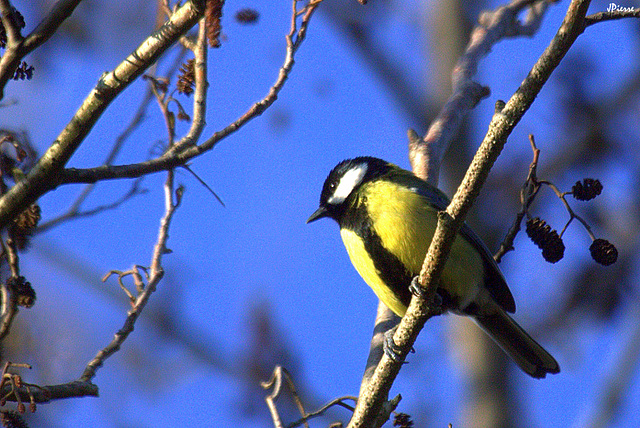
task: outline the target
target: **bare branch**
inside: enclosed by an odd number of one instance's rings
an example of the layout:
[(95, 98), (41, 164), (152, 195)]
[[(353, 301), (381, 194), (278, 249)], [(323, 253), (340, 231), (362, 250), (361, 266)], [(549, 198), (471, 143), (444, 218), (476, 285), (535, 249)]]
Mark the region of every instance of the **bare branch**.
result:
[(79, 219), (94, 216), (119, 207), (134, 197), (141, 194), (146, 193), (146, 189), (141, 187), (143, 177), (139, 177), (132, 184), (128, 191), (120, 197), (112, 202), (106, 204), (102, 204), (86, 210), (81, 210), (78, 203), (83, 201), (91, 190), (89, 186), (93, 186), (93, 184), (87, 186), (75, 202), (66, 213), (45, 222), (37, 228), (36, 233), (42, 233), (72, 219)]
[(167, 140), (169, 146), (173, 145), (175, 137), (175, 129), (176, 121), (175, 114), (170, 110), (168, 105), (171, 99), (167, 93), (168, 88), (164, 79), (156, 78), (145, 74), (144, 78), (151, 81), (150, 87), (163, 117), (164, 118), (168, 136)]
[(585, 19), (585, 26), (590, 26), (599, 23), (613, 20), (617, 20), (627, 18), (640, 18), (640, 8), (631, 8), (623, 10), (618, 10), (603, 12), (601, 12), (587, 16)]
[(1, 21), (5, 31), (7, 38), (7, 49), (12, 46), (16, 45), (20, 43), (22, 39), (20, 28), (17, 24), (14, 17), (13, 8), (8, 0), (0, 0), (0, 13)]
[(302, 425), (309, 428), (308, 420), (320, 416), (332, 407), (336, 406), (340, 406), (352, 411), (352, 407), (343, 402), (346, 400), (358, 401), (356, 397), (348, 396), (340, 397), (332, 400), (314, 412), (308, 413), (305, 410), (302, 401), (299, 396), (295, 385), (288, 371), (283, 367), (279, 365), (275, 367), (271, 377), (268, 381), (261, 382), (261, 388), (265, 389), (274, 389), (265, 399), (271, 414), (275, 427), (280, 428), (285, 428), (280, 416), (276, 405), (276, 401), (283, 392), (283, 384), (286, 383), (288, 390), (291, 394), (300, 414), (302, 418), (294, 422), (287, 425), (286, 428), (292, 428)]
[(16, 70), (19, 65), (23, 55), (20, 54), (20, 47), (23, 39), (20, 32), (20, 28), (14, 18), (13, 8), (8, 0), (0, 0), (0, 23), (5, 30), (7, 40), (4, 52), (0, 58), (0, 101), (4, 96), (4, 88), (8, 81), (13, 77)]
[[(100, 180), (122, 178), (133, 178), (150, 173), (168, 170), (184, 164), (189, 160), (213, 148), (219, 141), (235, 132), (249, 121), (258, 116), (276, 100), (293, 67), (295, 53), (303, 41), (312, 15), (322, 0), (311, 0), (302, 10), (298, 11), (294, 0), (290, 32), (287, 36), (287, 54), (277, 80), (263, 99), (252, 106), (244, 115), (221, 131), (217, 132), (201, 145), (195, 145), (195, 142), (181, 141), (180, 147), (174, 147), (158, 158), (137, 164), (117, 166), (104, 165), (99, 167), (87, 169), (62, 169), (69, 158), (78, 147), (101, 113), (115, 96), (134, 78), (141, 74), (148, 61), (152, 61), (194, 23), (200, 12), (192, 0), (176, 11), (168, 22), (156, 33), (160, 36), (150, 38), (133, 54), (112, 72), (107, 73), (85, 101), (75, 117), (59, 137), (56, 144), (52, 145), (24, 181), (13, 187), (0, 201), (0, 228), (18, 213), (19, 209), (60, 184), (75, 183), (94, 183)], [(297, 21), (301, 15), (299, 28)]]
[(437, 227), (424, 262), (419, 281), (424, 293), (420, 296), (413, 296), (406, 314), (401, 321), (393, 339), (400, 352), (398, 360), (392, 359), (385, 354), (359, 400), (349, 427), (370, 427), (375, 426), (380, 411), (384, 406), (392, 383), (400, 369), (402, 362), (415, 341), (419, 332), (433, 312), (429, 305), (429, 297), (434, 294), (438, 280), (455, 237), (465, 218), (487, 177), (490, 169), (500, 153), (509, 135), (533, 102), (547, 80), (577, 38), (584, 31), (584, 18), (589, 5), (588, 0), (573, 0), (570, 5), (564, 20), (559, 30), (518, 89), (501, 111), (495, 113), (488, 127), (488, 131), (451, 203), (445, 212), (440, 213)]
[[(478, 102), (489, 95), (490, 89), (472, 81), (481, 60), (488, 55), (495, 44), (505, 38), (524, 36), (531, 36), (537, 30), (549, 1), (517, 0), (492, 12), (485, 12), (480, 16), (478, 25), (472, 31), (469, 42), (464, 53), (454, 68), (452, 75), (452, 94), (440, 113), (431, 124), (427, 133), (422, 140), (416, 138), (410, 139), (409, 156), (415, 174), (433, 184), (437, 183), (438, 171), (444, 155), (468, 112), (476, 106)], [(531, 7), (524, 24), (518, 20), (518, 14), (526, 7)]]
[(536, 182), (537, 168), (539, 159), (540, 151), (536, 146), (534, 136), (530, 133), (529, 138), (533, 153), (533, 158), (529, 168), (529, 172), (521, 190), (521, 194), (520, 198), (522, 207), (521, 211), (517, 214), (515, 220), (501, 244), (498, 252), (494, 255), (494, 259), (499, 263), (504, 255), (508, 252), (514, 250), (513, 244), (518, 233), (521, 227), (521, 223), (525, 216), (528, 208), (537, 194), (539, 187)]
[(191, 28), (199, 19), (202, 13), (201, 2), (190, 0), (177, 10), (161, 28), (148, 38), (130, 55), (112, 71), (104, 74), (69, 123), (24, 180), (12, 187), (0, 200), (0, 227), (4, 226), (23, 209), (43, 194), (57, 186), (61, 177), (61, 171), (104, 111), (115, 97), (157, 60), (159, 56), (175, 43), (179, 37)]
[[(298, 395), (294, 384), (287, 370), (281, 366), (277, 365), (275, 368), (270, 380), (261, 383), (262, 388), (266, 389), (273, 388), (273, 392), (264, 398), (269, 408), (274, 424), (275, 428), (284, 428), (284, 426), (278, 412), (275, 402), (282, 392), (283, 379), (285, 381), (303, 418), (306, 414), (304, 407)], [(305, 422), (305, 427), (308, 428), (308, 424)]]
[(205, 119), (207, 90), (209, 85), (207, 78), (207, 56), (208, 52), (206, 31), (205, 18), (201, 18), (199, 25), (198, 37), (194, 51), (195, 59), (194, 73), (195, 75), (195, 91), (194, 91), (192, 123), (189, 131), (185, 137), (175, 144), (178, 146), (182, 145), (195, 144), (199, 139), (206, 123)]
[[(194, 145), (198, 141), (206, 123), (205, 121), (206, 107), (206, 98), (208, 86), (207, 75), (207, 53), (208, 55), (206, 17), (200, 20), (197, 40), (193, 47), (195, 58), (187, 63), (193, 66), (192, 74), (195, 79), (195, 83), (192, 124), (189, 131), (179, 142), (175, 142), (175, 114), (169, 110), (169, 103), (172, 101), (176, 102), (181, 112), (183, 112), (181, 104), (171, 96), (167, 97), (163, 95), (158, 94), (157, 90), (152, 86), (155, 95), (158, 100), (159, 105), (166, 122), (169, 134), (169, 142), (168, 146), (174, 150), (178, 147), (190, 146)], [(181, 68), (181, 72), (186, 72), (186, 70)], [(180, 79), (177, 87), (180, 88)]]
[(2, 311), (0, 319), (0, 341), (2, 341), (9, 333), (13, 321), (18, 312), (17, 297), (15, 291), (8, 286), (7, 281), (3, 281), (0, 285), (0, 296), (2, 299), (2, 305), (1, 307)]
[(16, 278), (20, 276), (19, 261), (18, 250), (15, 239), (12, 236), (11, 230), (9, 230), (9, 237), (6, 242), (6, 247), (3, 243), (3, 252), (6, 258), (10, 268), (11, 276)]
[(187, 165), (184, 165), (182, 168), (189, 172), (196, 180), (210, 192), (223, 207), (225, 207), (224, 203), (218, 194), (199, 176)]
[(72, 14), (76, 7), (82, 0), (61, 0), (57, 1), (41, 23), (28, 35), (24, 38), (19, 34), (19, 30), (12, 24), (5, 20), (5, 14), (10, 8), (9, 0), (0, 0), (0, 8), (3, 18), (2, 22), (8, 30), (7, 32), (8, 38), (6, 49), (0, 60), (0, 100), (4, 95), (4, 88), (22, 59), (28, 54), (48, 40), (56, 31), (63, 22)]
[(560, 233), (561, 238), (571, 222), (575, 219), (579, 221), (585, 228), (591, 239), (594, 240), (596, 239), (587, 221), (575, 213), (571, 207), (566, 199), (566, 193), (561, 192), (554, 184), (548, 181), (544, 180), (540, 180), (539, 183), (544, 184), (551, 188), (556, 195), (562, 202), (570, 217)]
[[(526, 215), (529, 221), (537, 222), (530, 214), (529, 208), (535, 199), (543, 185), (549, 187), (561, 201), (569, 215), (568, 220), (558, 236), (556, 232), (557, 239), (553, 239), (554, 244), (552, 244), (548, 234), (545, 240), (547, 243), (541, 246), (542, 241), (534, 237), (528, 230), (527, 233), (534, 243), (543, 249), (543, 257), (548, 261), (553, 263), (561, 259), (564, 252), (564, 245), (561, 240), (562, 236), (574, 219), (579, 221), (584, 227), (592, 241), (596, 241), (596, 237), (587, 221), (576, 213), (572, 208), (566, 198), (567, 194), (576, 196), (577, 191), (575, 185), (571, 191), (561, 192), (556, 185), (549, 181), (537, 178), (537, 168), (540, 155), (540, 150), (536, 147), (534, 136), (530, 134), (529, 138), (533, 153), (533, 159), (530, 165), (528, 174), (520, 192), (521, 209), (516, 216), (516, 219), (502, 243), (498, 252), (494, 257), (498, 263), (507, 251), (514, 250), (513, 243), (516, 236), (520, 229), (522, 221)], [(592, 194), (591, 198), (595, 197), (599, 192)], [(610, 260), (614, 260), (611, 263), (615, 262), (616, 257)], [(527, 229), (531, 226), (528, 222)], [(583, 195), (578, 199), (582, 199)]]
[[(295, 54), (304, 40), (313, 13), (323, 0), (312, 0), (301, 10), (297, 11), (297, 2), (293, 0), (293, 9), (290, 33), (286, 36), (287, 44), (287, 49), (284, 63), (279, 72), (278, 78), (265, 97), (251, 106), (241, 117), (223, 129), (215, 133), (201, 145), (194, 145), (195, 141), (182, 141), (160, 157), (152, 160), (135, 164), (115, 166), (102, 166), (86, 169), (67, 168), (61, 171), (59, 184), (78, 183), (91, 183), (102, 180), (132, 178), (147, 174), (171, 169), (182, 165), (194, 158), (210, 150), (219, 142), (228, 136), (234, 133), (247, 123), (260, 115), (275, 102), (293, 67)], [(299, 28), (298, 26), (298, 15), (302, 16)]]
[[(23, 384), (23, 386), (15, 389), (21, 401), (29, 401), (32, 396), (35, 403), (46, 403), (53, 400), (83, 397), (91, 396), (98, 397), (98, 387), (90, 382), (86, 381), (74, 381), (65, 384), (41, 386), (30, 384)], [(6, 385), (0, 391), (0, 396), (7, 397), (7, 401), (17, 401), (17, 397), (11, 393), (11, 385)]]
[(357, 397), (353, 396), (342, 396), (344, 397), (339, 397), (332, 400), (317, 410), (309, 413), (303, 418), (288, 425), (287, 428), (294, 428), (303, 424), (315, 417), (321, 416), (332, 407), (339, 406), (353, 412), (354, 409), (355, 408), (345, 403), (346, 399), (357, 403)]
[(0, 293), (2, 300), (0, 319), (0, 343), (9, 334), (13, 321), (18, 312), (18, 294), (11, 280), (18, 278), (20, 274), (19, 269), (19, 261), (18, 252), (15, 240), (10, 236), (5, 243), (0, 237), (0, 244), (2, 248), (2, 254), (6, 259), (11, 271), (11, 277), (4, 281), (0, 285)]
[[(295, 55), (305, 38), (309, 23), (313, 13), (323, 0), (310, 0), (308, 4), (300, 11), (297, 10), (297, 1), (294, 0), (291, 21), (290, 32), (286, 37), (287, 49), (284, 63), (279, 72), (277, 80), (263, 99), (251, 106), (249, 110), (234, 122), (222, 130), (217, 132), (201, 145), (194, 149), (194, 153), (186, 159), (188, 159), (211, 149), (221, 140), (239, 129), (252, 119), (260, 115), (276, 100), (279, 93), (283, 87), (293, 67)], [(179, 150), (180, 145), (168, 153), (168, 155)], [(300, 25), (298, 29), (298, 16), (302, 16)]]
[[(144, 193), (145, 189), (141, 188), (142, 177), (133, 182), (129, 191), (119, 198), (111, 203), (102, 205), (86, 210), (81, 210), (82, 205), (95, 188), (96, 183), (87, 184), (74, 202), (66, 212), (39, 225), (36, 233), (41, 233), (54, 227), (68, 220), (92, 216), (117, 208), (135, 196)], [(151, 86), (149, 86), (135, 113), (129, 123), (116, 139), (111, 150), (105, 159), (104, 164), (108, 166), (112, 164), (130, 136), (143, 122), (148, 107), (153, 97), (153, 91)], [(168, 80), (175, 74), (187, 51), (183, 49), (173, 62), (166, 74)]]
[[(452, 71), (453, 93), (431, 125), (426, 135), (421, 139), (414, 130), (408, 130), (409, 146), (409, 157), (414, 173), (431, 184), (437, 187), (440, 165), (451, 142), (457, 134), (466, 116), (477, 104), (482, 99), (489, 95), (489, 89), (472, 81), (481, 60), (488, 55), (494, 45), (504, 38), (533, 35), (539, 26), (549, 1), (514, 0), (508, 5), (499, 8), (492, 12), (486, 12), (479, 18), (478, 23), (471, 33), (470, 40), (463, 54)], [(383, 332), (378, 331), (379, 326), (389, 326), (392, 319), (399, 319), (381, 303), (378, 309), (374, 339), (378, 347), (372, 344), (361, 388), (367, 383), (382, 354)], [(530, 8), (523, 24), (518, 19), (518, 15), (526, 7)]]
[(166, 246), (169, 228), (174, 213), (181, 203), (182, 193), (182, 188), (176, 189), (174, 197), (174, 171), (168, 171), (164, 188), (165, 192), (165, 214), (161, 220), (157, 241), (152, 256), (150, 270), (144, 273), (148, 281), (145, 287), (136, 267), (131, 271), (135, 281), (138, 294), (135, 298), (129, 293), (132, 304), (132, 308), (128, 313), (123, 326), (114, 336), (111, 342), (96, 355), (87, 365), (80, 380), (88, 382), (94, 377), (98, 369), (103, 365), (105, 360), (118, 351), (133, 329), (137, 320), (147, 303), (151, 295), (155, 290), (157, 285), (164, 275), (164, 271), (161, 263), (162, 257), (168, 251)]

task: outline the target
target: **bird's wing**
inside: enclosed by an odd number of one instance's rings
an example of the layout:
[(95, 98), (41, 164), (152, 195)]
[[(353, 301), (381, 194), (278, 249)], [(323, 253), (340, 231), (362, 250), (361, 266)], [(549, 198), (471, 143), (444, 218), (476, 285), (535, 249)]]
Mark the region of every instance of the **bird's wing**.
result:
[[(465, 222), (459, 232), (460, 235), (475, 248), (476, 248), (481, 255), (485, 265), (485, 272), (486, 278), (485, 285), (487, 289), (502, 309), (511, 313), (515, 312), (515, 301), (501, 272), (497, 264), (489, 250), (484, 243), (472, 229)], [(434, 208), (440, 211), (445, 210), (450, 202), (448, 197), (441, 191), (435, 187), (416, 177), (415, 181), (411, 186), (411, 190), (425, 197)]]

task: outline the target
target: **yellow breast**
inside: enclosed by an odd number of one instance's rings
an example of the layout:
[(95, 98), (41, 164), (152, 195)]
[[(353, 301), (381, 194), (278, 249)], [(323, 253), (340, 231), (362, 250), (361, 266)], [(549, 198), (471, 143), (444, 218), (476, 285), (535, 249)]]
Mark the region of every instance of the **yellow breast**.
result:
[[(374, 181), (368, 184), (362, 191), (361, 203), (365, 206), (372, 225), (373, 232), (379, 236), (383, 246), (392, 254), (414, 275), (418, 275), (434, 233), (437, 222), (437, 211), (420, 195), (405, 187), (387, 182)], [(474, 299), (484, 280), (484, 266), (480, 255), (474, 247), (463, 238), (458, 237), (454, 244), (441, 279), (441, 285), (453, 297), (458, 298), (461, 308)], [(384, 282), (365, 248), (361, 238), (353, 231), (341, 228), (341, 236), (354, 266), (365, 281), (386, 305), (399, 316), (403, 316), (407, 308)]]
[(371, 258), (365, 248), (361, 238), (353, 231), (346, 229), (341, 229), (340, 233), (352, 263), (360, 275), (364, 280), (373, 290), (380, 300), (395, 313), (402, 317), (406, 311), (406, 307), (380, 277), (380, 273), (376, 268)]

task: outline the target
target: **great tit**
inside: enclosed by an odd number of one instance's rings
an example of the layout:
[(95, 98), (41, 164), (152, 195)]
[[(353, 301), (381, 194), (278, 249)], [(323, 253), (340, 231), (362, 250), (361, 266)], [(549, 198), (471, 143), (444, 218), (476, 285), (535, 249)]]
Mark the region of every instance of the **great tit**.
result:
[[(408, 171), (380, 159), (369, 157), (358, 157), (340, 162), (329, 174), (322, 189), (319, 208), (308, 218), (307, 223), (326, 217), (332, 218), (339, 224), (341, 236), (352, 263), (361, 276), (384, 304), (400, 317), (405, 314), (411, 298), (410, 283), (420, 271), (437, 224), (437, 212), (446, 209), (450, 201), (441, 191)], [(515, 311), (514, 299), (501, 272), (486, 246), (465, 223), (456, 237), (436, 292), (442, 300), (442, 309), (460, 315), (470, 316), (516, 363), (525, 372), (535, 378), (545, 377), (547, 373), (559, 373), (559, 366), (555, 359), (506, 313)]]

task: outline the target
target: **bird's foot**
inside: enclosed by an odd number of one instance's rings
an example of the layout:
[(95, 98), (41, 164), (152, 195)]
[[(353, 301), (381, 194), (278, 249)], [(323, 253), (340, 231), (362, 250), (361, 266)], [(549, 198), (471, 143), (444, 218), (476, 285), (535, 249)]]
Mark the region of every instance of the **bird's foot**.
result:
[[(386, 355), (395, 362), (401, 362), (406, 365), (406, 361), (402, 361), (401, 355), (401, 350), (399, 346), (394, 342), (393, 337), (399, 325), (396, 326), (386, 331), (384, 335), (383, 350)], [(415, 352), (413, 346), (410, 351), (411, 353)]]
[(409, 288), (412, 294), (418, 297), (420, 297), (428, 301), (429, 301), (429, 308), (431, 312), (435, 315), (439, 315), (444, 312), (443, 305), (443, 300), (441, 295), (437, 291), (434, 293), (427, 293), (418, 282), (419, 277), (415, 276), (412, 280)]

